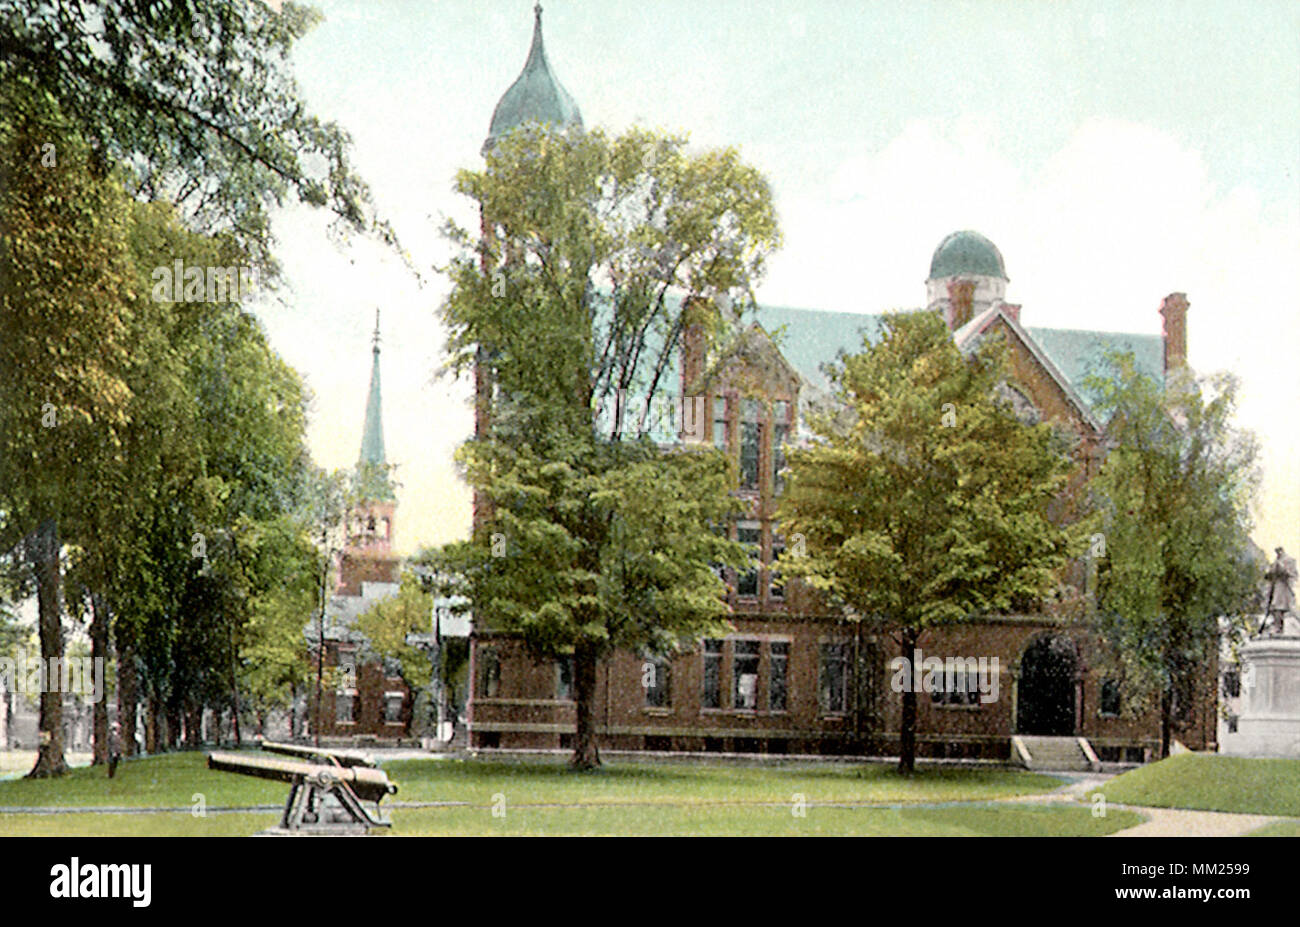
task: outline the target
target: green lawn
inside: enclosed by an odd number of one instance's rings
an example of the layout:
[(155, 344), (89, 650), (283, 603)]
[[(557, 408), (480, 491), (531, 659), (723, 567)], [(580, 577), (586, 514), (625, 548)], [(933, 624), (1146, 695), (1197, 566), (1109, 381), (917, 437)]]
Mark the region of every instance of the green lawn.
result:
[(1300, 836), (1300, 820), (1284, 820), (1273, 822), (1258, 829), (1244, 835), (1250, 837), (1295, 837)]
[[(789, 764), (748, 766), (699, 762), (611, 762), (599, 772), (574, 774), (560, 758), (520, 760), (436, 759), (389, 762), (384, 768), (400, 787), (396, 800), (408, 802), (445, 801), (466, 804), (433, 808), (389, 807), (396, 835), (532, 834), (899, 835), (1083, 835), (1108, 833), (1141, 822), (1136, 814), (1113, 810), (1103, 819), (1093, 818), (1090, 808), (989, 803), (994, 799), (1041, 793), (1060, 785), (1056, 778), (1008, 769), (922, 766), (911, 780), (900, 779), (889, 764)], [(281, 784), (207, 770), (202, 753), (178, 753), (123, 763), (112, 781), (99, 769), (76, 769), (60, 780), (0, 781), (0, 807), (161, 807), (191, 809), (200, 794), (208, 809), (281, 804), (287, 788)], [(249, 834), (276, 824), (276, 812), (191, 814), (186, 810), (178, 813), (0, 814), (0, 835), (124, 834), (179, 835)], [(872, 804), (876, 807), (834, 807), (838, 803)], [(792, 813), (802, 801), (807, 813)]]
[(1190, 753), (1176, 756), (1129, 771), (1106, 783), (1101, 789), (1108, 802), (1146, 806), (1258, 814), (1293, 817), (1300, 816), (1300, 760), (1282, 759), (1261, 759)]
[[(805, 816), (795, 817), (789, 808), (751, 805), (661, 806), (507, 807), (504, 817), (494, 817), (490, 807), (391, 809), (394, 836), (553, 836), (596, 835), (649, 836), (699, 835), (720, 836), (1100, 836), (1142, 822), (1139, 814), (1112, 809), (1105, 818), (1094, 818), (1089, 808), (998, 803), (954, 806), (836, 807), (810, 806)], [(0, 815), (0, 833), (10, 836), (232, 836), (249, 835), (277, 824), (278, 814), (220, 813), (197, 818), (183, 812), (166, 814), (84, 814)]]
[[(810, 802), (914, 802), (977, 801), (1049, 791), (1060, 784), (1055, 778), (1016, 770), (922, 766), (910, 782), (900, 779), (889, 764), (784, 764), (776, 766), (738, 766), (686, 761), (678, 763), (611, 762), (601, 771), (580, 774), (570, 771), (561, 758), (520, 761), (467, 759), (394, 761), (383, 767), (399, 786), (398, 801), (458, 801), (487, 806), (500, 793), (508, 804), (634, 802), (688, 803), (730, 801), (791, 803), (797, 793)], [(199, 793), (210, 808), (282, 804), (288, 787), (274, 782), (207, 770), (203, 754), (190, 751), (123, 762), (111, 781), (101, 768), (75, 768), (60, 780), (0, 780), (0, 807), (191, 807)]]

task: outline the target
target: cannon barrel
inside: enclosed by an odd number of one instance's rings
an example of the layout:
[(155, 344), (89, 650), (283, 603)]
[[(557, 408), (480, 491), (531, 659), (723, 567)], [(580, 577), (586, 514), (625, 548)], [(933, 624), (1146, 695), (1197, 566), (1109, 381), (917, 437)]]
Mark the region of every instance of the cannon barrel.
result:
[(369, 754), (354, 750), (334, 750), (316, 747), (276, 742), (263, 742), (260, 747), (266, 751), (278, 754), (308, 758), (318, 758), (331, 759), (345, 767), (376, 767), (377, 763)]
[(359, 799), (379, 802), (384, 796), (397, 793), (397, 785), (391, 782), (382, 770), (362, 767), (343, 767), (266, 757), (249, 756), (231, 753), (213, 753), (208, 756), (208, 767), (215, 770), (292, 783), (298, 777), (310, 784), (327, 789), (340, 782), (347, 784)]

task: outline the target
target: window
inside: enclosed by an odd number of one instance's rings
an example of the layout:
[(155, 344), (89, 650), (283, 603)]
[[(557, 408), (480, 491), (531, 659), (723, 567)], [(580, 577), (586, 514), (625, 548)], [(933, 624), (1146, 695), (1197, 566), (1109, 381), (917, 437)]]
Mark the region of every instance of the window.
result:
[(842, 713), (847, 710), (848, 674), (848, 645), (843, 643), (822, 643), (820, 649), (819, 696), (821, 709), (826, 712), (835, 713)]
[(573, 679), (574, 665), (572, 656), (566, 656), (556, 661), (556, 700), (569, 701), (573, 699)]
[(964, 671), (954, 672), (951, 678), (946, 672), (939, 675), (937, 680), (942, 688), (931, 693), (932, 704), (949, 706), (968, 706), (980, 704), (979, 675), (975, 672)]
[(749, 710), (756, 710), (758, 706), (758, 693), (759, 659), (761, 642), (757, 640), (735, 640), (733, 644), (733, 706), (738, 709)]
[(773, 493), (780, 496), (784, 487), (784, 481), (780, 474), (787, 464), (783, 447), (784, 443), (788, 441), (790, 429), (789, 420), (789, 402), (779, 401), (774, 404), (773, 410), (772, 463)]
[(1119, 716), (1121, 707), (1121, 691), (1118, 679), (1108, 678), (1102, 681), (1100, 697), (1100, 714), (1104, 716)]
[(772, 543), (772, 560), (768, 570), (769, 588), (769, 598), (779, 600), (784, 599), (785, 586), (783, 578), (779, 576), (774, 568), (785, 549), (784, 540), (774, 536)]
[(788, 706), (788, 665), (790, 644), (786, 641), (774, 641), (770, 644), (769, 657), (769, 686), (768, 691), (769, 711), (786, 711)]
[(761, 558), (761, 534), (757, 523), (742, 523), (738, 528), (737, 538), (738, 542), (746, 546), (754, 565), (749, 569), (738, 574), (737, 581), (737, 594), (742, 597), (756, 597), (758, 593), (758, 583), (759, 573), (758, 562)]
[(727, 431), (726, 398), (714, 398), (713, 403), (713, 421), (712, 434), (714, 447), (725, 451), (727, 447)]
[(671, 708), (671, 662), (666, 658), (652, 655), (646, 657), (642, 664), (642, 682), (645, 692), (645, 706), (653, 708)]
[(740, 463), (742, 489), (759, 490), (759, 466), (762, 435), (762, 426), (759, 420), (760, 406), (756, 400), (748, 399), (743, 402), (743, 414), (741, 426)]
[(385, 692), (384, 703), (384, 721), (387, 723), (400, 723), (402, 720), (402, 712), (404, 701), (404, 693), (393, 691)]
[(721, 683), (723, 648), (723, 641), (718, 639), (706, 639), (703, 643), (703, 689), (701, 697), (701, 704), (703, 708), (721, 708)]
[(1240, 697), (1241, 681), (1241, 675), (1239, 669), (1230, 669), (1225, 672), (1223, 678), (1223, 692), (1226, 697), (1235, 698)]
[(353, 689), (340, 690), (335, 696), (336, 718), (336, 723), (349, 724), (356, 723), (359, 698), (357, 690)]
[(500, 665), (498, 653), (495, 647), (482, 647), (479, 653), (481, 665), (479, 684), (479, 691), (480, 697), (493, 698), (498, 696), (500, 687)]

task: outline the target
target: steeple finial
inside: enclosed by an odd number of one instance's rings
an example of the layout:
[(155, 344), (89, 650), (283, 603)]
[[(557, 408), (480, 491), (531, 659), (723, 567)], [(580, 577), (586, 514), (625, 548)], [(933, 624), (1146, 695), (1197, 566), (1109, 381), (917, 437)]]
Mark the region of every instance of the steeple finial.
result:
[(380, 309), (377, 307), (376, 312), (375, 328), (372, 339), (373, 345), (373, 349), (375, 353), (379, 353), (380, 335)]

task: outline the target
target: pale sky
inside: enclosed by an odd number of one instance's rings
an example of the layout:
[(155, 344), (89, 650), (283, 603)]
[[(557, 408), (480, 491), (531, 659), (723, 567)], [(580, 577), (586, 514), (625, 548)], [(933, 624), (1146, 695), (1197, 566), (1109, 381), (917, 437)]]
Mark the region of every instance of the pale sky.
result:
[[(618, 131), (634, 124), (688, 133), (698, 147), (735, 145), (772, 183), (786, 241), (757, 292), (760, 303), (862, 313), (921, 306), (931, 253), (947, 232), (970, 227), (990, 237), (1003, 252), (1010, 281), (1007, 294), (1029, 326), (1160, 333), (1160, 300), (1172, 291), (1188, 293), (1189, 362), (1200, 372), (1230, 369), (1244, 380), (1240, 423), (1261, 437), (1264, 481), (1255, 539), (1265, 549), (1300, 551), (1300, 326), (1295, 282), (1300, 243), (1300, 3), (1252, 2), (827, 2), (549, 0), (543, 14), (549, 62), (590, 125)], [(451, 192), (456, 169), (481, 167), (480, 151), (495, 103), (523, 67), (532, 33), (532, 0), (322, 0), (326, 20), (301, 43), (294, 60), (304, 94), (315, 111), (353, 133), (356, 163), (424, 278), (422, 283), (377, 244), (331, 240), (323, 216), (304, 207), (285, 210), (274, 221), (289, 286), (279, 301), (256, 307), (277, 350), (305, 376), (316, 397), (309, 439), (318, 462), (330, 468), (354, 465), (359, 451), (375, 308), (383, 310), (384, 425), (389, 460), (399, 466), (398, 547), (406, 552), (466, 535), (470, 494), (455, 471), (451, 453), (471, 431), (468, 384), (435, 379), (444, 338), (434, 313), (447, 288), (433, 267), (449, 254), (437, 231), (445, 217), (473, 226), (469, 203)]]

